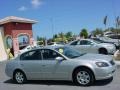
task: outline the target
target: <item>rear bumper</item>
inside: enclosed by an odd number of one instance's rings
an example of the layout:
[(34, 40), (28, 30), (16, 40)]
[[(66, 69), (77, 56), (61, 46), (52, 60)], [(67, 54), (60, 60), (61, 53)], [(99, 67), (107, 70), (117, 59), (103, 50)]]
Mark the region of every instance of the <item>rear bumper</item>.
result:
[(12, 78), (13, 76), (13, 74), (11, 70), (7, 68), (5, 68), (5, 73), (7, 76)]
[(108, 54), (114, 54), (116, 51), (116, 49), (109, 49), (108, 52)]

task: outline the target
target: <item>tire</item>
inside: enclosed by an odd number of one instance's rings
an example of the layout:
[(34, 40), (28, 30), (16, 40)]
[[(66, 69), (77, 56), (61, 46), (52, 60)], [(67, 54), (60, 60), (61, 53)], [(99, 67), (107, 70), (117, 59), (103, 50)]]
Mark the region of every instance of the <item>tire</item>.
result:
[(22, 84), (26, 82), (27, 80), (25, 75), (22, 71), (18, 70), (19, 71), (15, 71), (13, 77), (14, 81), (19, 84)]
[(78, 69), (74, 72), (73, 76), (74, 74), (73, 79), (73, 80), (76, 85), (85, 86), (89, 86), (93, 84), (95, 80), (94, 76), (91, 70), (84, 68), (82, 69)]
[(104, 48), (100, 48), (99, 50), (99, 54), (103, 54), (107, 55), (108, 53), (106, 49)]

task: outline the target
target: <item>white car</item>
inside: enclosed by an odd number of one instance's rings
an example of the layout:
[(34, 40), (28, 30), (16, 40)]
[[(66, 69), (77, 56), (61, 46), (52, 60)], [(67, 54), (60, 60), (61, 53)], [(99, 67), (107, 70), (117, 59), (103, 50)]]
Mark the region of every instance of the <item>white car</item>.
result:
[(104, 43), (99, 42), (95, 40), (89, 39), (79, 39), (81, 40), (76, 40), (69, 43), (68, 46), (69, 46), (78, 50), (84, 53), (93, 53), (106, 54), (114, 54), (114, 53), (116, 50), (116, 48), (114, 44)]
[(57, 42), (52, 42), (47, 44), (50, 46), (62, 46), (64, 44)]
[(99, 37), (99, 39), (109, 43), (110, 41), (110, 43), (114, 43), (118, 49), (120, 45), (120, 35), (118, 35), (114, 34), (114, 35), (105, 36), (103, 37)]
[(19, 53), (23, 53), (27, 51), (37, 47), (38, 46), (33, 46), (29, 45), (23, 48), (24, 49), (19, 50)]

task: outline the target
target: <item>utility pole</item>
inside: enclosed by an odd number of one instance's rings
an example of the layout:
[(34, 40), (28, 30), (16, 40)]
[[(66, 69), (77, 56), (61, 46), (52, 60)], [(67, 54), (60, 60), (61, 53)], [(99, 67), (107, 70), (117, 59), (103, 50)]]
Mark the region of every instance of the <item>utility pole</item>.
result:
[(53, 36), (54, 34), (54, 25), (53, 18), (50, 19), (51, 25), (51, 29)]
[[(117, 30), (119, 30), (120, 22), (119, 16), (117, 16), (115, 21), (117, 33), (117, 35), (119, 35), (119, 31)], [(120, 51), (120, 42), (118, 37), (118, 41), (119, 49)]]

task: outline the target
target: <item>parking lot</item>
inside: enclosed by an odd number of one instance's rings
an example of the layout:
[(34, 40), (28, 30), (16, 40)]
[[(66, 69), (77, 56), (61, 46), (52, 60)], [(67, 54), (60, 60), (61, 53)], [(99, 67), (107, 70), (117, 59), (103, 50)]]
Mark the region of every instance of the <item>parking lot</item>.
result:
[(93, 85), (88, 87), (75, 86), (72, 82), (66, 81), (30, 81), (26, 84), (18, 85), (20, 84), (15, 84), (10, 78), (5, 75), (4, 71), (6, 62), (0, 62), (0, 90), (29, 90), (27, 89), (32, 90), (39, 90), (37, 89), (42, 90), (74, 90), (72, 89), (79, 90), (102, 90), (100, 89), (107, 90), (120, 90), (120, 67), (117, 67), (117, 70), (113, 79), (114, 80), (109, 80), (95, 81), (97, 82)]

